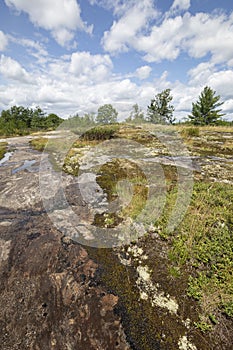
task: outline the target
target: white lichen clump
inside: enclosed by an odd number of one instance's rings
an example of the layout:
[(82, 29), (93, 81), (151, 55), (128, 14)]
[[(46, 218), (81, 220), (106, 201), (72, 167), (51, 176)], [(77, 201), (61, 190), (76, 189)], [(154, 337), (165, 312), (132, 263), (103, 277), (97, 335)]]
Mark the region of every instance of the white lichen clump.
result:
[(179, 306), (177, 302), (172, 298), (168, 295), (165, 296), (164, 292), (160, 292), (158, 289), (159, 285), (157, 285), (157, 286), (153, 284), (150, 278), (150, 272), (148, 267), (146, 266), (138, 266), (137, 269), (139, 276), (137, 281), (137, 285), (140, 291), (140, 295), (141, 299), (146, 300), (150, 299), (151, 301), (152, 306), (156, 306), (160, 307), (165, 308), (170, 312), (176, 314), (178, 310)]
[(180, 350), (197, 350), (196, 346), (188, 341), (187, 336), (183, 336), (179, 341), (178, 343), (179, 349)]

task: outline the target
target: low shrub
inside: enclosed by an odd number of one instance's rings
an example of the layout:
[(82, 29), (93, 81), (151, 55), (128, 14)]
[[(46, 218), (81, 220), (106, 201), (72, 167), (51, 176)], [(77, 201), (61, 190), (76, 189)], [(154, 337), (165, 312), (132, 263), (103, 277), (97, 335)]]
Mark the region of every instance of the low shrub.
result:
[(108, 140), (114, 137), (116, 133), (119, 129), (119, 126), (117, 125), (104, 125), (102, 126), (97, 126), (90, 129), (81, 135), (80, 139), (88, 141), (97, 140)]

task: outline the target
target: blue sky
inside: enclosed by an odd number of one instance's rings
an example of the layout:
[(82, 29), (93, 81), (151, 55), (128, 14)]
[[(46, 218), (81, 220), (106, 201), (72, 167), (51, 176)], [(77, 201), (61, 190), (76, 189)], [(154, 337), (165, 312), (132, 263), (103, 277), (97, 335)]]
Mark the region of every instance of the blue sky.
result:
[(53, 112), (65, 118), (71, 115), (97, 112), (98, 107), (106, 103), (111, 103), (118, 111), (120, 120), (128, 116), (136, 102), (145, 112), (150, 101), (156, 94), (167, 88), (171, 89), (175, 111), (175, 115), (178, 120), (186, 117), (203, 88), (207, 85), (213, 88), (221, 97), (225, 119), (233, 120), (233, 4), (231, 0), (114, 0), (0, 0), (0, 110), (8, 108), (13, 105), (21, 105), (31, 107), (39, 106), (47, 113)]

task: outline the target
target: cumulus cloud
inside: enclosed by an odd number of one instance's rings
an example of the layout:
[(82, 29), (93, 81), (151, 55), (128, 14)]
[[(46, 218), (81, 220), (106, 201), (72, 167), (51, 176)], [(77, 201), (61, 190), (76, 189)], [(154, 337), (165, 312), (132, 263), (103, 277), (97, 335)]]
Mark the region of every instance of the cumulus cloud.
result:
[(232, 87), (233, 75), (233, 71), (231, 70), (222, 70), (224, 71), (220, 71), (216, 72), (209, 77), (208, 81), (208, 85), (212, 87), (216, 90), (217, 94), (219, 94), (225, 99), (229, 99), (229, 98), (233, 99), (233, 91)]
[(139, 67), (136, 71), (135, 74), (136, 77), (142, 80), (147, 79), (149, 77), (152, 70), (152, 68), (151, 67), (146, 65), (146, 66)]
[(216, 12), (214, 14), (200, 13), (193, 15), (186, 11), (183, 15), (171, 16), (173, 9), (178, 8), (185, 10), (190, 6), (190, 1), (181, 0), (177, 1), (175, 0), (170, 11), (164, 16), (163, 20), (152, 26), (144, 33), (142, 29), (145, 28), (151, 18), (156, 19), (156, 12), (150, 1), (143, 2), (139, 2), (121, 16), (117, 22), (115, 20), (110, 30), (105, 32), (102, 41), (104, 49), (111, 53), (133, 49), (143, 53), (145, 61), (150, 62), (159, 62), (164, 59), (171, 60), (177, 59), (182, 52), (186, 52), (190, 57), (197, 58), (201, 58), (210, 54), (212, 62), (216, 64), (221, 63), (226, 63), (233, 66), (233, 14), (229, 15), (223, 14)]
[(4, 51), (6, 49), (8, 42), (7, 36), (1, 31), (0, 32), (0, 51)]
[(5, 78), (21, 82), (22, 83), (28, 83), (31, 81), (29, 73), (15, 60), (9, 57), (7, 57), (3, 55), (1, 55), (0, 60), (0, 72)]
[(111, 70), (113, 65), (111, 60), (108, 55), (91, 55), (90, 52), (76, 52), (71, 55), (71, 59), (69, 68), (69, 72), (73, 74), (77, 77), (84, 77), (90, 81), (94, 82), (103, 80), (107, 77)]
[(155, 9), (153, 5), (153, 1), (149, 0), (137, 1), (138, 2), (133, 1), (129, 2), (131, 6), (128, 5), (126, 10), (123, 14), (118, 21), (114, 21), (112, 26), (109, 31), (105, 31), (102, 41), (103, 46), (105, 50), (111, 52), (124, 51), (128, 50), (129, 46), (134, 45), (134, 41), (137, 40), (137, 36), (141, 31), (147, 27), (148, 23), (152, 18), (156, 17), (158, 13)]
[(228, 17), (225, 15), (212, 15), (203, 13), (199, 13), (194, 16), (186, 12), (183, 16), (177, 16), (174, 18), (167, 18), (158, 26), (153, 26), (150, 35), (138, 37), (136, 48), (145, 52), (146, 52), (145, 59), (150, 62), (158, 62), (164, 59), (173, 60), (177, 58), (181, 52), (187, 52), (190, 57), (199, 58), (204, 57), (209, 53), (211, 54), (213, 63), (226, 63), (232, 58), (233, 52), (233, 16)]
[(64, 46), (69, 43), (74, 38), (74, 34), (77, 29), (85, 31), (91, 33), (92, 29), (92, 26), (89, 26), (82, 20), (80, 7), (76, 1), (77, 0), (52, 0), (48, 1), (44, 0), (5, 0), (6, 5), (20, 12), (22, 11), (28, 14), (31, 22), (35, 25), (50, 31), (55, 39), (60, 45)]
[(195, 67), (188, 71), (189, 81), (191, 85), (205, 85), (211, 75), (216, 71), (215, 65), (213, 63), (209, 62), (202, 62)]

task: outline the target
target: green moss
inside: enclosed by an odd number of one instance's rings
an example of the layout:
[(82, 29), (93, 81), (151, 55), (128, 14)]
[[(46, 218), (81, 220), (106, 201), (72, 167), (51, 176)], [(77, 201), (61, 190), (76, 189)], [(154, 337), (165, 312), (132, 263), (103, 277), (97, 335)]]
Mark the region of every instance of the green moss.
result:
[[(118, 210), (118, 216), (124, 218), (129, 217), (134, 218), (141, 212), (145, 205), (148, 195), (148, 190), (146, 177), (142, 170), (133, 162), (123, 159), (115, 159), (110, 162), (105, 163), (100, 169), (97, 175), (97, 182), (107, 195), (107, 198), (110, 203), (118, 198), (118, 194), (121, 193), (123, 204), (119, 203)], [(125, 202), (128, 205), (124, 205)], [(124, 180), (126, 181), (124, 184)]]
[[(90, 256), (97, 262), (100, 268), (96, 277), (98, 282), (105, 285), (110, 292), (119, 296), (119, 301), (115, 311), (121, 316), (123, 325), (127, 336), (127, 340), (133, 349), (153, 350), (159, 348), (159, 344), (162, 340), (167, 344), (175, 341), (166, 337), (165, 341), (162, 337), (164, 327), (162, 318), (157, 314), (149, 301), (140, 300), (140, 294), (136, 282), (137, 278), (137, 274), (134, 267), (122, 265), (112, 249), (97, 249), (86, 247)], [(170, 314), (165, 321), (172, 325), (174, 321)]]

